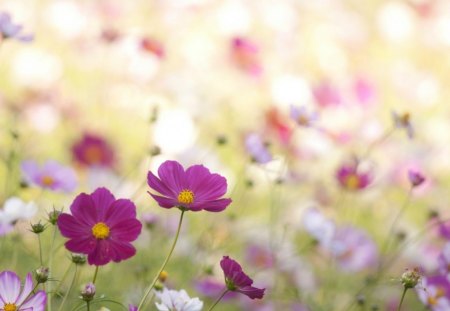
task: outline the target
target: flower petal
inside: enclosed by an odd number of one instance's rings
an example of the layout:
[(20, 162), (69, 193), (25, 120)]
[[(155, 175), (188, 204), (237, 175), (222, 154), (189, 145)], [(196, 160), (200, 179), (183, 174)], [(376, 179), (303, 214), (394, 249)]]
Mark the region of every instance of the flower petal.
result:
[(38, 291), (36, 294), (29, 299), (21, 306), (20, 311), (24, 310), (24, 311), (28, 308), (33, 308), (29, 310), (36, 311), (45, 311), (45, 307), (47, 298), (46, 293), (43, 291)]
[(80, 193), (75, 199), (70, 207), (73, 216), (81, 223), (87, 226), (91, 227), (98, 222), (98, 218), (95, 204), (90, 195), (84, 193)]
[(142, 224), (136, 219), (127, 219), (118, 223), (111, 227), (111, 234), (110, 238), (116, 241), (116, 240), (126, 242), (130, 242), (136, 240), (141, 232), (142, 228)]
[(202, 165), (195, 165), (188, 168), (186, 172), (187, 179), (189, 183), (188, 188), (194, 192), (197, 200), (206, 200), (215, 199), (219, 198), (225, 194), (227, 190), (227, 184), (226, 179), (222, 176), (218, 174), (211, 174), (207, 168)]
[(98, 217), (98, 221), (104, 221), (106, 217), (106, 213), (108, 209), (109, 206), (115, 201), (115, 197), (113, 195), (108, 189), (101, 187), (102, 188), (98, 188), (90, 195), (91, 197), (97, 212)]
[(112, 227), (116, 224), (126, 219), (130, 218), (136, 218), (136, 208), (133, 202), (127, 199), (120, 199), (113, 202), (108, 208), (106, 212), (105, 222), (108, 226)]
[(28, 273), (26, 277), (24, 285), (21, 293), (16, 302), (17, 305), (21, 305), (31, 292), (33, 288), (33, 281), (31, 273)]
[(178, 193), (184, 189), (188, 187), (186, 179), (186, 174), (181, 164), (175, 161), (166, 161), (162, 164), (161, 164), (158, 170), (158, 175), (163, 183), (170, 189), (172, 189), (173, 192)]
[(202, 202), (196, 202), (189, 208), (193, 211), (198, 211), (202, 209), (212, 212), (219, 212), (224, 210), (232, 201), (231, 199), (227, 198), (222, 198), (224, 199), (219, 199), (210, 201)]
[(150, 171), (149, 170), (147, 177), (147, 182), (149, 186), (149, 187), (155, 190), (162, 195), (170, 197), (174, 197), (178, 195), (176, 194), (174, 190), (169, 188), (157, 177)]
[(178, 202), (171, 198), (168, 198), (156, 195), (149, 193), (157, 202), (161, 207), (167, 208), (171, 208), (178, 205)]
[(263, 298), (265, 290), (266, 289), (260, 289), (250, 286), (244, 286), (246, 287), (242, 287), (235, 291), (242, 293), (252, 299), (259, 299)]
[(78, 219), (71, 215), (67, 214), (61, 214), (58, 218), (58, 227), (60, 231), (63, 236), (69, 238), (73, 238), (83, 236), (90, 235), (90, 232), (91, 226), (86, 225), (79, 222)]
[(97, 240), (96, 246), (95, 247), (93, 251), (88, 254), (88, 263), (91, 265), (95, 265), (97, 266), (104, 265), (111, 261), (112, 257), (114, 257), (113, 249), (110, 246), (110, 242), (106, 240)]
[(19, 297), (21, 284), (20, 279), (14, 272), (10, 271), (3, 271), (0, 275), (0, 295), (1, 299), (5, 302), (16, 302), (18, 297)]
[(90, 237), (85, 237), (75, 238), (70, 240), (65, 243), (65, 246), (69, 251), (77, 253), (89, 254), (93, 252), (95, 249), (97, 245), (97, 240), (92, 236), (88, 236)]

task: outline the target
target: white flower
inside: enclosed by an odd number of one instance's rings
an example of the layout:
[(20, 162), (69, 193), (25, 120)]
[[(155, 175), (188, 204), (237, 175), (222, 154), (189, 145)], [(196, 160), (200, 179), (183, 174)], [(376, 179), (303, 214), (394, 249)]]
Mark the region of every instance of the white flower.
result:
[(320, 243), (323, 248), (328, 248), (333, 237), (335, 233), (335, 225), (333, 221), (326, 218), (320, 211), (315, 208), (309, 208), (304, 212), (303, 217), (303, 225), (306, 231), (316, 239)]
[(0, 209), (0, 236), (4, 235), (11, 231), (15, 222), (22, 219), (30, 219), (36, 214), (37, 210), (37, 206), (32, 202), (26, 203), (20, 199), (16, 197), (10, 197), (4, 204), (3, 209)]
[(164, 288), (162, 292), (156, 291), (156, 295), (161, 301), (161, 303), (155, 303), (158, 310), (161, 311), (198, 311), (202, 310), (203, 306), (203, 302), (196, 298), (190, 298), (187, 294), (185, 290), (175, 291), (177, 290), (171, 290)]

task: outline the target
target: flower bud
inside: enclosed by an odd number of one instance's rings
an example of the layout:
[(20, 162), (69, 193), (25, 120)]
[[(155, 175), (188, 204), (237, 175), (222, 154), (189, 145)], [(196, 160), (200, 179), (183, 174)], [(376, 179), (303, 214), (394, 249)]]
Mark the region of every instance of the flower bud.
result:
[(90, 282), (86, 284), (84, 288), (81, 292), (81, 298), (85, 301), (87, 302), (92, 300), (95, 295), (96, 291), (95, 285), (91, 282)]
[(39, 222), (35, 224), (31, 224), (32, 231), (31, 229), (31, 231), (36, 234), (40, 234), (41, 233), (46, 229), (45, 225), (41, 224), (40, 221)]
[(414, 288), (418, 283), (419, 282), (421, 277), (419, 273), (419, 269), (417, 268), (412, 269), (414, 270), (408, 270), (403, 273), (401, 277), (401, 282), (406, 289)]
[(48, 220), (52, 225), (56, 225), (58, 218), (61, 213), (61, 211), (55, 210), (54, 210), (48, 213)]
[(42, 266), (35, 270), (35, 278), (38, 283), (44, 283), (48, 280), (49, 274), (49, 268), (47, 267)]
[(72, 252), (71, 257), (72, 262), (78, 265), (82, 265), (86, 263), (86, 255), (77, 253), (73, 253)]

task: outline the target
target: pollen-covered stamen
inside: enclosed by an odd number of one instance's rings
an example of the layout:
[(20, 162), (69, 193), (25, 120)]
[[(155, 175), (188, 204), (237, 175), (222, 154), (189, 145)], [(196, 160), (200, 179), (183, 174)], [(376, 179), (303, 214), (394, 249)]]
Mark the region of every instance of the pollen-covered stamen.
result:
[(92, 232), (93, 236), (97, 239), (105, 239), (109, 237), (110, 233), (110, 229), (105, 223), (101, 222), (99, 222), (92, 227)]
[(184, 189), (179, 193), (177, 198), (179, 203), (186, 204), (192, 204), (194, 201), (194, 194), (191, 190), (187, 189)]
[(44, 186), (52, 186), (55, 182), (54, 178), (50, 176), (46, 175), (45, 175), (41, 177), (41, 181)]
[(351, 174), (353, 175), (349, 175), (345, 180), (345, 186), (349, 189), (358, 189), (358, 188), (360, 184), (359, 178), (357, 175)]
[(6, 303), (3, 308), (4, 311), (15, 311), (17, 310), (17, 306), (13, 303)]

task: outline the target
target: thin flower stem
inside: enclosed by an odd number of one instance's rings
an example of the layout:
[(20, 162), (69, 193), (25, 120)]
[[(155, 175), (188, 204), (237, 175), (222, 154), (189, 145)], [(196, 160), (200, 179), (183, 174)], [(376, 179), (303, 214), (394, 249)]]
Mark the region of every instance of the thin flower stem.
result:
[(77, 277), (77, 266), (75, 263), (75, 271), (70, 285), (68, 290), (63, 299), (60, 306), (59, 307), (58, 311), (61, 311), (66, 301), (68, 296), (69, 296), (74, 285), (76, 281)]
[(401, 309), (402, 304), (406, 293), (408, 289), (407, 287), (404, 287), (403, 293), (402, 294), (401, 299), (398, 306), (397, 311), (400, 311)]
[(94, 274), (92, 283), (95, 284), (99, 268), (99, 266), (96, 266), (96, 268)]
[(59, 290), (61, 286), (64, 282), (69, 272), (72, 265), (73, 264), (69, 264), (68, 268), (65, 271), (63, 276), (59, 282), (57, 287), (54, 290), (54, 291), (56, 294)]
[(138, 306), (138, 307), (137, 311), (140, 311), (143, 306), (146, 299), (149, 294), (154, 287), (162, 271), (163, 271), (167, 264), (173, 252), (178, 239), (182, 223), (185, 210), (182, 210), (177, 230), (176, 235), (170, 250), (166, 258), (158, 272), (150, 285), (146, 291)]
[(86, 302), (87, 306), (87, 311), (90, 311), (90, 302), (88, 301)]
[(213, 309), (221, 300), (226, 294), (229, 290), (227, 289), (225, 289), (222, 294), (218, 297), (214, 303), (208, 310), (209, 311), (213, 310)]
[(40, 234), (37, 234), (38, 237), (39, 251), (40, 266), (43, 266), (42, 248), (41, 237), (40, 239)]
[[(49, 269), (49, 278), (50, 278), (52, 273), (53, 257), (54, 244), (56, 235), (56, 225), (54, 225), (52, 237), (52, 240), (50, 248), (49, 257), (49, 265), (48, 263)], [(51, 284), (49, 283), (47, 289), (48, 287), (47, 303), (48, 307), (48, 311), (52, 311), (52, 299)]]

